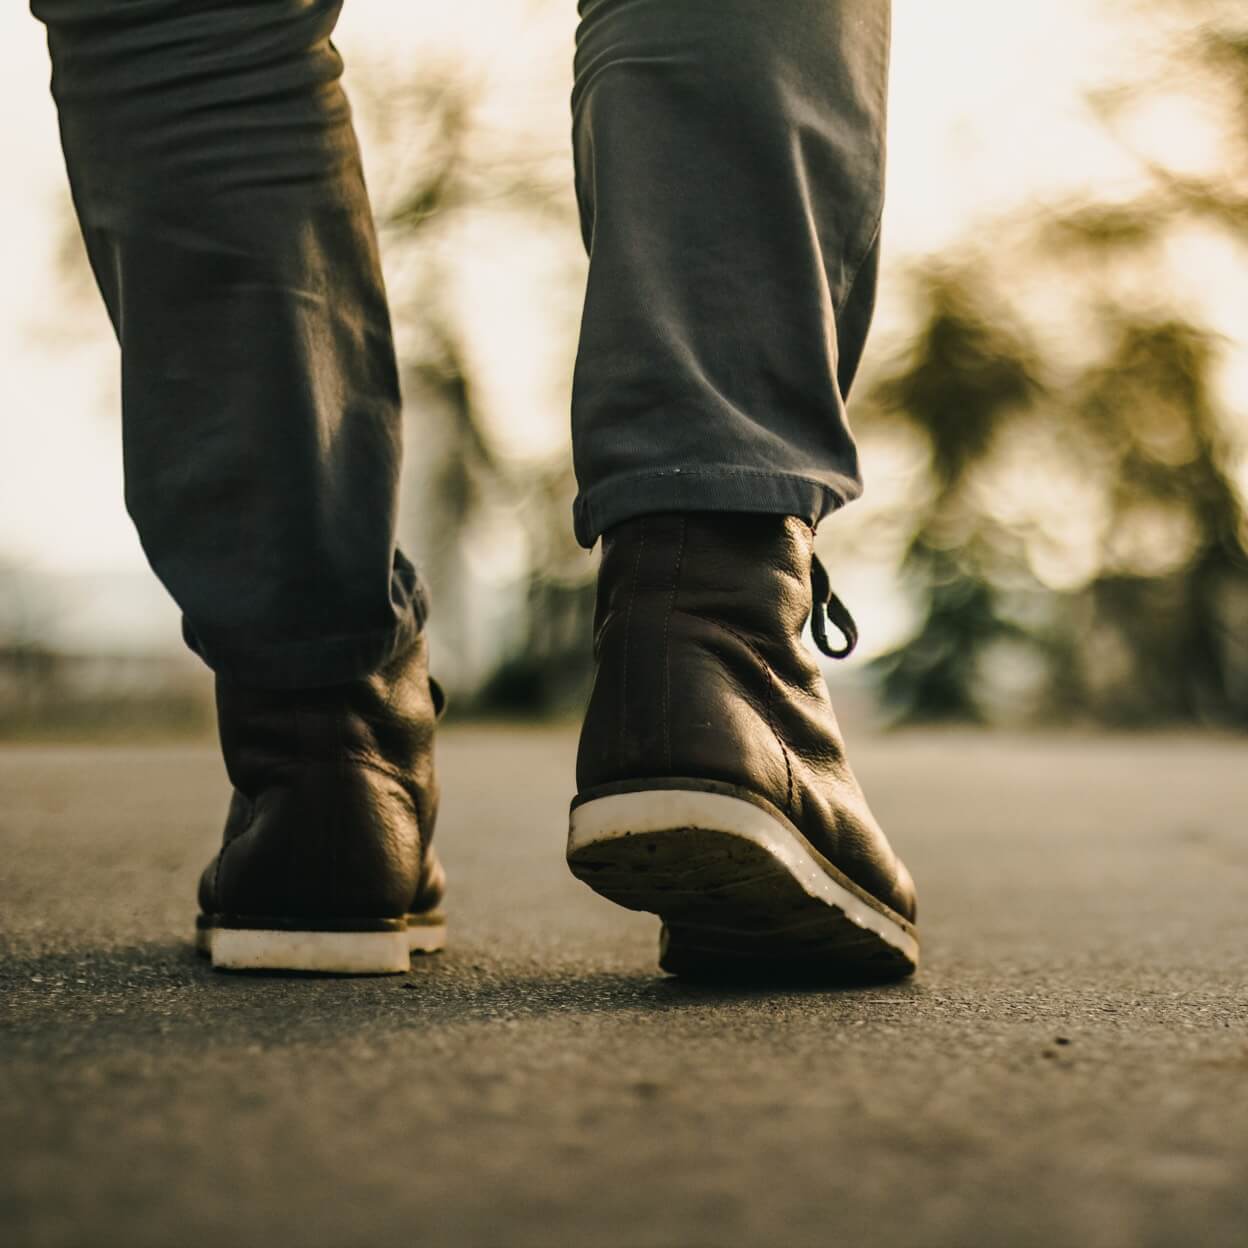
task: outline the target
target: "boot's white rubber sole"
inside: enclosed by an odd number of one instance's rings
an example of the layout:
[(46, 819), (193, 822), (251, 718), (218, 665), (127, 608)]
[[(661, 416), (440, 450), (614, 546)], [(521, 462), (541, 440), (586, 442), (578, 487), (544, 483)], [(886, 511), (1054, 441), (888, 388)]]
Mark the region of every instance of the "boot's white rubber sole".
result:
[(214, 968), (226, 970), (288, 971), (346, 975), (407, 973), (412, 953), (434, 953), (443, 949), (446, 942), (446, 922), (439, 914), (408, 917), (405, 928), (397, 925), (389, 930), (359, 931), (294, 930), (205, 925), (197, 929), (197, 951), (210, 957)]
[(567, 856), (571, 872), (601, 895), (627, 908), (657, 913), (664, 922), (660, 964), (674, 973), (816, 972), (853, 978), (890, 978), (912, 973), (918, 965), (919, 946), (914, 926), (848, 879), (778, 813), (710, 784), (703, 788), (649, 788), (582, 799), (571, 811)]

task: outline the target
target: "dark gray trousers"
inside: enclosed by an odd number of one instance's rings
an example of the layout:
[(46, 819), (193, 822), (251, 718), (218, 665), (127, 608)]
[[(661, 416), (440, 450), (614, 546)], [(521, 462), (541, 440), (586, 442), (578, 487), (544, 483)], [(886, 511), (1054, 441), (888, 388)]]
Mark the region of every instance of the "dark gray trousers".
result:
[[(126, 500), (153, 568), (182, 609), (189, 643), (216, 671), (235, 681), (280, 687), (338, 683), (373, 669), (406, 644), (425, 619), (424, 591), (394, 539), (401, 438), (397, 368), (374, 231), (332, 33), (343, 0), (32, 0), (32, 12), (46, 23), (70, 185), (89, 255), (121, 345)], [(888, 0), (581, 0), (572, 107), (576, 184), (590, 269), (573, 396), (576, 537), (587, 547), (608, 527), (639, 514), (679, 509), (796, 514), (813, 523), (860, 492), (857, 457), (843, 408), (871, 317), (877, 268), (889, 23)]]

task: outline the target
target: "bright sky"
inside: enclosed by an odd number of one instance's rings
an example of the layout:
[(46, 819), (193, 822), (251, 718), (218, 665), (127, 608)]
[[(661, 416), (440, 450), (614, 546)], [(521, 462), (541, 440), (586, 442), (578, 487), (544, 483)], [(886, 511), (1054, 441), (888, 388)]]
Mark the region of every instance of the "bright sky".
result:
[[(888, 260), (933, 249), (963, 233), (970, 221), (1041, 193), (1083, 185), (1106, 186), (1131, 175), (1122, 158), (1090, 122), (1081, 100), (1084, 88), (1110, 78), (1126, 54), (1121, 29), (1088, 0), (1051, 0), (1043, 5), (1004, 4), (999, 0), (896, 0), (887, 233)], [(55, 238), (47, 223), (58, 219), (64, 184), (41, 29), (22, 4), (0, 6), (0, 41), (6, 50), (6, 73), (0, 77), (0, 108), (11, 120), (0, 135), (0, 272), (0, 554), (52, 573), (134, 574), (146, 567), (123, 506), (118, 421), (108, 415), (114, 352), (102, 312), (86, 325), (72, 324), (83, 340), (71, 349), (54, 335), (57, 309), (46, 296)], [(565, 116), (575, 15), (573, 0), (542, 19), (518, 0), (472, 0), (453, 6), (403, 0), (347, 0), (338, 41), (349, 63), (382, 58), (399, 70), (436, 50), (471, 58), (506, 108), (530, 108), (538, 115)], [(534, 275), (520, 272), (512, 303)], [(498, 378), (517, 363), (498, 356)]]

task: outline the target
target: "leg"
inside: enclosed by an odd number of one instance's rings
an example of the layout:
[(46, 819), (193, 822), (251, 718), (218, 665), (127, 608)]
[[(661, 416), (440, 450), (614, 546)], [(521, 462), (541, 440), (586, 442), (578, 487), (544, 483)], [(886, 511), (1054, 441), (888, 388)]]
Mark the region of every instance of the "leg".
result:
[(121, 344), (126, 499), (151, 564), (184, 612), (186, 639), (220, 675), (245, 683), (292, 687), (337, 683), (367, 673), (405, 647), (420, 628), (424, 605), (413, 571), (394, 545), (401, 423), (396, 367), (371, 215), (331, 34), (342, 0), (285, 0), (206, 6), (183, 0), (33, 0), (32, 11), (48, 25), (54, 87), (74, 200), (91, 262)]
[(861, 355), (874, 301), (880, 211), (889, 21), (888, 0), (581, 0), (573, 107), (577, 187), (590, 270), (573, 399), (573, 437), (580, 492), (576, 506), (576, 534), (587, 547), (609, 526), (649, 512), (703, 509), (797, 514), (811, 524), (861, 491), (856, 454), (843, 405)]
[[(853, 778), (821, 673), (801, 639), (813, 611), (816, 638), (829, 654), (822, 613), (834, 601), (813, 552), (813, 525), (860, 490), (856, 454), (843, 409), (870, 322), (877, 265), (889, 9), (879, 0), (583, 0), (573, 109), (578, 186), (590, 271), (573, 404), (579, 540), (604, 545), (595, 624), (596, 679), (580, 742), (568, 854), (573, 872), (609, 899), (663, 918), (662, 965), (675, 972), (768, 971), (878, 977), (908, 974), (917, 964), (914, 889)], [(839, 616), (852, 646), (854, 624)]]
[(234, 792), (222, 849), (200, 880), (200, 946), (224, 967), (356, 972), (404, 971), (410, 950), (440, 948), (442, 876), (430, 847), (437, 802), (431, 744), (440, 698), (427, 677), (421, 592), (393, 541), (401, 437), (397, 373), (373, 227), (332, 33), (341, 0), (271, 0), (211, 5), (181, 0), (32, 0), (34, 13), (47, 23), (64, 147), (87, 250), (121, 344), (127, 502), (152, 565), (184, 612), (186, 638), (216, 672), (221, 741)]

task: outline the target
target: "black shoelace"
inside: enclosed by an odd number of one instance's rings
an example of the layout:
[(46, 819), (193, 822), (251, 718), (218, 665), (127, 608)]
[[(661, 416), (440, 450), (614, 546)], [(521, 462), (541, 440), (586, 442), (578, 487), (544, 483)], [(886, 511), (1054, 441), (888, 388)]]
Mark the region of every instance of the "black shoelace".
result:
[[(844, 659), (853, 652), (858, 640), (858, 628), (849, 610), (832, 590), (828, 573), (816, 554), (812, 557), (811, 580), (813, 602), (811, 620), (812, 633), (816, 644), (821, 652), (834, 659)], [(829, 642), (827, 628), (829, 621), (843, 635), (845, 645), (835, 649)]]

